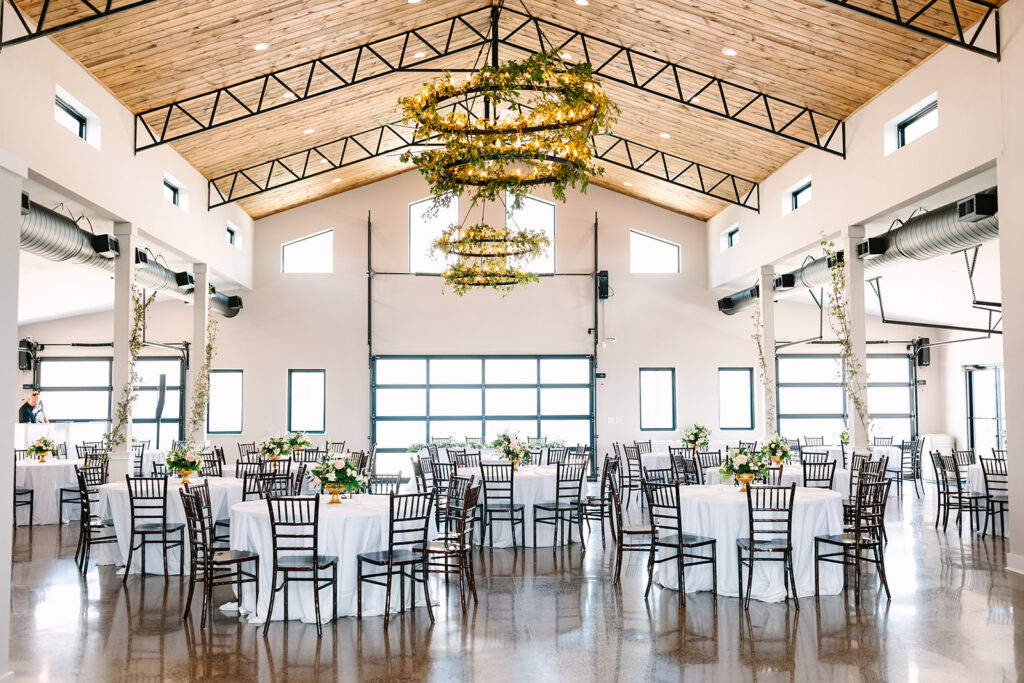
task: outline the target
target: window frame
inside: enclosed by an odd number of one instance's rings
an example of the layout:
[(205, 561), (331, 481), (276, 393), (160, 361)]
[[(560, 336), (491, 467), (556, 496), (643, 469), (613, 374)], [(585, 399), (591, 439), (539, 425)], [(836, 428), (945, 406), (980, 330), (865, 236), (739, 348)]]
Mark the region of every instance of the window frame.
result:
[(901, 120), (896, 125), (896, 133), (897, 149), (901, 149), (907, 145), (906, 139), (906, 129), (918, 121), (934, 111), (938, 111), (938, 100), (934, 99), (917, 111)]
[[(964, 367), (966, 398), (966, 418), (968, 446), (972, 450), (976, 449), (978, 419), (994, 419), (996, 424), (996, 442), (1002, 448), (1006, 448), (1003, 436), (1007, 419), (1004, 413), (1005, 391), (1005, 372), (1003, 363), (970, 365)], [(978, 383), (975, 371), (993, 370), (993, 384), (983, 388), (994, 391), (995, 418), (978, 418), (975, 414), (974, 395), (981, 387)]]
[[(68, 103), (57, 94), (55, 97), (55, 106), (73, 119), (78, 122), (78, 130), (77, 135), (80, 139), (87, 140), (88, 121), (88, 117), (80, 112), (72, 105)], [(75, 133), (62, 124), (61, 125), (70, 132)]]
[(236, 230), (229, 225), (225, 228), (227, 236), (227, 243), (232, 246), (235, 246)]
[[(332, 227), (292, 240), (282, 243), (280, 247), (280, 266), (282, 274), (316, 275), (334, 274), (334, 260), (333, 249), (334, 245), (333, 236), (334, 228)], [(285, 270), (285, 248), (323, 235), (331, 232), (332, 251), (331, 266), (331, 271), (306, 272), (304, 271), (289, 271)]]
[(293, 377), (295, 373), (319, 373), (323, 375), (324, 395), (322, 421), (323, 429), (319, 430), (301, 430), (307, 434), (326, 434), (326, 408), (327, 398), (326, 375), (326, 369), (322, 368), (288, 368), (288, 376), (286, 400), (287, 404), (287, 428), (290, 433), (296, 431), (292, 426), (292, 401)]
[[(163, 417), (159, 422), (160, 425), (177, 424), (177, 436), (179, 440), (184, 438), (186, 418), (186, 374), (185, 363), (181, 356), (140, 356), (136, 362), (145, 361), (174, 361), (179, 363), (179, 371), (176, 384), (168, 384), (168, 390), (176, 386), (179, 393), (178, 402), (179, 417), (176, 419)], [(133, 415), (131, 424), (149, 424), (156, 425), (158, 421), (154, 418), (137, 418)], [(137, 386), (134, 390), (138, 392), (158, 391), (160, 387), (148, 386)]]
[[(79, 391), (83, 392), (106, 391), (108, 396), (106, 421), (108, 432), (112, 416), (111, 407), (113, 387), (112, 380), (112, 357), (106, 356), (39, 356), (33, 367), (33, 385), (41, 395), (48, 391), (73, 392)], [(108, 365), (108, 382), (106, 386), (97, 385), (81, 386), (59, 385), (41, 385), (39, 380), (41, 373), (40, 363), (51, 363), (96, 362), (98, 361), (106, 361)], [(91, 423), (104, 422), (104, 420), (81, 418), (64, 419), (56, 418), (50, 422), (59, 423)]]
[[(436, 271), (413, 270), (413, 257), (412, 253), (413, 243), (413, 207), (421, 204), (425, 202), (432, 202), (437, 199), (432, 196), (410, 202), (407, 207), (407, 270), (409, 274), (414, 275), (439, 276), (447, 269), (447, 265), (445, 261), (445, 256), (441, 258), (440, 270)], [(454, 202), (456, 221), (460, 214), (460, 197), (456, 195), (452, 195), (448, 205), (449, 209)]]
[(214, 430), (210, 428), (210, 404), (209, 400), (207, 401), (206, 420), (206, 428), (207, 434), (241, 435), (244, 431), (244, 373), (243, 369), (228, 368), (218, 368), (209, 370), (211, 378), (215, 374), (238, 373), (241, 377), (239, 403), (239, 429), (236, 431), (228, 431)]
[(791, 211), (795, 211), (813, 200), (813, 196), (804, 204), (799, 204), (799, 196), (803, 193), (812, 189), (813, 181), (809, 181), (790, 191), (791, 207)]
[(738, 243), (738, 236), (740, 231), (740, 227), (738, 225), (733, 227), (727, 231), (727, 249), (736, 246)]
[[(676, 367), (640, 367), (638, 370), (638, 419), (639, 429), (641, 432), (654, 431), (675, 431), (678, 427), (677, 404), (677, 394), (676, 371)], [(672, 420), (671, 427), (643, 427), (643, 388), (643, 372), (663, 372), (665, 371), (671, 372), (672, 401)]]
[[(557, 274), (557, 260), (556, 256), (557, 234), (557, 207), (555, 203), (528, 194), (524, 198), (524, 207), (527, 200), (534, 200), (550, 207), (552, 216), (550, 245), (551, 271), (547, 272), (527, 271), (533, 273), (539, 277), (550, 277)], [(509, 225), (510, 221), (511, 207), (513, 200), (509, 198), (509, 193), (507, 190), (505, 194), (504, 211), (504, 219), (506, 229), (512, 230), (514, 227)], [(531, 228), (519, 226), (517, 222), (514, 226), (521, 230)]]
[[(165, 177), (162, 180), (162, 187), (164, 199), (168, 201), (175, 206), (180, 207), (181, 189)], [(167, 190), (170, 190), (171, 196), (167, 196)]]
[[(681, 267), (682, 245), (667, 240), (636, 229), (630, 228), (630, 275), (658, 275), (681, 274), (682, 270)], [(632, 236), (634, 233), (646, 238), (669, 245), (675, 248), (676, 260), (676, 270), (668, 272), (644, 272), (638, 271), (634, 272), (632, 268)]]
[[(756, 427), (755, 404), (754, 367), (732, 366), (724, 366), (718, 368), (718, 376), (719, 404), (718, 427), (720, 431), (753, 431)], [(721, 374), (723, 371), (730, 372), (738, 372), (743, 371), (748, 373), (749, 385), (749, 427), (722, 427), (721, 402)]]

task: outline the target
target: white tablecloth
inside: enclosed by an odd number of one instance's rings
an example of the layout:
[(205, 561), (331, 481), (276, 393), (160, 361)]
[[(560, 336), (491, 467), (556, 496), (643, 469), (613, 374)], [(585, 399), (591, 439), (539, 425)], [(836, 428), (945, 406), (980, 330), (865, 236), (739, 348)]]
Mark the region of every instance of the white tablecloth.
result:
[[(728, 596), (738, 596), (737, 571), (737, 539), (749, 536), (747, 496), (732, 485), (680, 487), (680, 502), (684, 532), (717, 538), (718, 594)], [(814, 536), (842, 533), (842, 495), (835, 491), (797, 487), (792, 522), (793, 559), (798, 595), (814, 595)], [(755, 562), (752, 598), (767, 602), (783, 601), (786, 593), (782, 562)], [(712, 588), (711, 565), (686, 568), (686, 591), (708, 591)], [(824, 564), (819, 568), (822, 594), (837, 594), (842, 590), (843, 574), (841, 566)], [(657, 564), (655, 580), (666, 588), (677, 589), (674, 561)], [(744, 589), (748, 580), (744, 569)]]
[[(116, 482), (100, 486), (97, 513), (113, 520), (117, 539), (117, 544), (104, 544), (99, 547), (98, 564), (121, 564), (127, 559), (131, 537), (131, 507), (126, 482)], [(209, 481), (212, 513), (214, 520), (226, 519), (231, 505), (242, 500), (242, 479), (209, 477), (205, 481)], [(178, 492), (181, 488), (181, 479), (173, 477), (168, 479), (167, 496), (167, 523), (185, 523), (184, 509)], [(159, 544), (146, 544), (146, 561), (147, 573), (163, 573), (162, 549)], [(172, 549), (168, 556), (169, 573), (176, 574), (181, 572), (181, 553), (176, 549)], [(132, 574), (141, 572), (142, 553), (138, 549), (133, 556)], [(188, 547), (188, 528), (183, 531), (184, 547)], [(189, 480), (199, 484), (204, 480), (193, 475)], [(171, 538), (176, 541), (178, 536), (176, 531)]]
[[(713, 451), (719, 451), (724, 455), (727, 450), (731, 448), (735, 448), (739, 446), (739, 439), (732, 439), (728, 440), (720, 439), (711, 439), (706, 450)], [(673, 440), (652, 440), (652, 450), (654, 454), (662, 454), (667, 455), (669, 452), (669, 447), (680, 447), (684, 445), (681, 439)], [(744, 441), (756, 441), (761, 444), (762, 439), (752, 437), (749, 439), (744, 439)]]
[[(557, 485), (557, 466), (520, 466), (513, 478), (513, 501), (524, 505), (525, 543), (527, 547), (551, 547), (554, 542), (554, 525), (538, 524), (537, 530), (538, 538), (534, 540), (533, 533), (534, 503), (551, 502), (556, 501)], [(492, 534), (494, 547), (509, 547), (513, 546), (511, 523), (495, 520), (487, 534), (487, 546), (492, 545)], [(578, 529), (573, 529), (571, 538), (578, 539)], [(520, 539), (520, 531), (516, 529), (516, 544)], [(551, 512), (544, 512), (541, 516), (551, 516)]]
[[(34, 460), (25, 460), (17, 461), (15, 467), (15, 483), (18, 488), (29, 488), (33, 490), (33, 524), (58, 524), (58, 502), (60, 498), (60, 489), (64, 487), (79, 488), (74, 467), (84, 465), (83, 460), (58, 460), (51, 457), (44, 464)], [(76, 495), (74, 504), (65, 506), (65, 519), (77, 520), (79, 516), (78, 499)], [(17, 507), (17, 524), (28, 524), (28, 506)]]
[[(319, 554), (338, 557), (338, 616), (355, 616), (357, 612), (357, 554), (387, 550), (389, 530), (389, 496), (358, 495), (337, 505), (328, 504), (329, 496), (320, 497)], [(243, 584), (242, 609), (251, 623), (265, 623), (270, 600), (273, 565), (273, 544), (268, 505), (265, 500), (252, 500), (231, 505), (231, 549), (255, 552), (260, 555), (259, 601), (256, 605), (255, 587), (251, 584)], [(315, 615), (312, 584), (306, 582), (292, 582), (289, 586), (290, 618), (315, 624)], [(363, 583), (363, 615), (379, 615), (384, 613), (385, 588)], [(321, 617), (324, 622), (331, 620), (333, 596), (329, 588), (320, 593)], [(272, 620), (284, 620), (284, 592), (276, 594)], [(397, 578), (393, 584), (392, 611), (397, 611), (401, 605)], [(422, 586), (418, 584), (416, 604), (424, 604)], [(226, 605), (221, 609), (238, 609), (235, 604)], [(432, 596), (432, 602), (437, 603), (437, 596)], [(435, 536), (432, 524), (430, 535)]]
[[(799, 488), (803, 486), (803, 467), (797, 464), (783, 465), (782, 484), (787, 485), (795, 482)], [(847, 470), (837, 468), (834, 473), (832, 490), (840, 492), (844, 497), (849, 495), (850, 478)], [(705, 485), (717, 485), (723, 483), (719, 468), (707, 468), (705, 472)], [(725, 483), (734, 485), (730, 477)]]
[(168, 451), (160, 449), (145, 450), (142, 459), (142, 476), (152, 476), (153, 472), (153, 464), (156, 463), (164, 464)]
[[(888, 458), (887, 468), (897, 467), (901, 463), (902, 451), (900, 446), (874, 446), (872, 449), (872, 459), (877, 460), (884, 456)], [(842, 446), (812, 447), (806, 447), (806, 449), (813, 452), (827, 451), (829, 455), (829, 460), (836, 461), (842, 466)], [(846, 466), (849, 466), (853, 451), (853, 447), (847, 446)]]
[(964, 468), (966, 472), (966, 477), (970, 491), (984, 493), (988, 490), (985, 484), (983, 468), (980, 464), (973, 464)]

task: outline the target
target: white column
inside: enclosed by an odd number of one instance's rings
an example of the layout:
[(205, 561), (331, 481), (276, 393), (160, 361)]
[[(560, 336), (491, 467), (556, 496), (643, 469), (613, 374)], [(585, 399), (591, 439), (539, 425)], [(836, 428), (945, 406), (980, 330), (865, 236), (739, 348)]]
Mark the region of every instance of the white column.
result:
[[(190, 352), (188, 379), (189, 392), (185, 418), (187, 430), (191, 416), (194, 394), (205, 358), (205, 350), (207, 343), (209, 283), (208, 266), (204, 263), (195, 263), (193, 267), (194, 280), (193, 323), (192, 345)], [(198, 445), (202, 446), (206, 438), (206, 424), (204, 418), (198, 427), (193, 437)]]
[[(114, 222), (114, 234), (118, 240), (119, 253), (115, 261), (114, 316), (111, 415), (115, 417), (117, 404), (123, 397), (123, 388), (131, 381), (130, 352), (129, 344), (133, 321), (133, 293), (136, 272), (135, 255), (138, 234), (136, 227), (129, 223)], [(125, 441), (110, 452), (109, 472), (111, 481), (123, 481), (124, 476), (132, 469), (129, 452), (132, 435), (131, 408), (129, 408), (129, 416), (125, 428)], [(150, 444), (155, 449), (157, 444)]]
[[(8, 482), (14, 471), (13, 453), (17, 380), (16, 350), (18, 335), (18, 306), (21, 205), (22, 182), (28, 176), (25, 162), (0, 149), (0, 293), (0, 348), (7, 350), (0, 356), (0, 386), (9, 398), (5, 405), (7, 412), (0, 421), (0, 466), (5, 474), (4, 480)], [(0, 588), (0, 653), (0, 681), (14, 680), (10, 665), (9, 640), (11, 618), (10, 601), (13, 517), (13, 485), (7, 483), (0, 487)]]
[[(860, 363), (860, 373), (861, 399), (867, 411), (866, 378), (866, 366), (867, 360), (864, 264), (857, 256), (857, 245), (864, 239), (865, 230), (863, 225), (855, 225), (844, 228), (839, 246), (844, 252), (844, 268), (846, 279), (847, 317), (850, 325), (852, 353)], [(849, 417), (850, 444), (855, 448), (866, 448), (869, 444), (869, 437), (857, 415), (852, 391), (848, 387), (847, 394), (847, 404)]]
[(778, 432), (775, 407), (776, 395), (776, 375), (775, 352), (776, 342), (774, 296), (774, 289), (775, 267), (771, 265), (761, 266), (760, 277), (760, 296), (759, 301), (761, 320), (763, 328), (762, 342), (765, 364), (765, 375), (766, 381), (762, 388), (764, 412), (765, 438), (770, 438)]
[[(1020, 502), (1024, 493), (1024, 418), (1024, 274), (1020, 268), (1024, 256), (1024, 195), (1019, 191), (1024, 184), (1024, 130), (1021, 126), (1020, 113), (1024, 105), (1024, 90), (1020, 87), (1024, 74), (1024, 43), (1020, 39), (1020, 30), (1024, 23), (1024, 6), (1019, 2), (1010, 2), (1000, 9), (1000, 19), (1006, 36), (1017, 36), (1016, 40), (1004, 38), (1002, 59), (999, 66), (1002, 104), (1003, 149), (997, 161), (1000, 231), (999, 241), (1003, 323), (1003, 352), (1007, 441), (1009, 445), (1008, 483), (1010, 500)], [(1024, 574), (1024, 505), (1010, 505), (1008, 520), (1010, 544), (1007, 560), (1007, 569)]]

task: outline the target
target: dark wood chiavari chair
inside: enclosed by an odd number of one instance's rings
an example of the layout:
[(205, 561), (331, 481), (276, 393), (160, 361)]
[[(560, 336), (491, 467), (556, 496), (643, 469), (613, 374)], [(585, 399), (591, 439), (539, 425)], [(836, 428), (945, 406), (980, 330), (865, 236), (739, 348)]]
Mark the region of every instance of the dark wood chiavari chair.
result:
[(681, 446), (679, 447), (669, 446), (668, 450), (670, 458), (677, 456), (681, 456), (693, 457), (693, 449)]
[(517, 550), (515, 527), (519, 524), (522, 543), (525, 548), (525, 505), (514, 502), (514, 479), (515, 471), (511, 462), (502, 464), (482, 464), (480, 468), (483, 488), (482, 529), (481, 544), (487, 542), (488, 532), (490, 532), (490, 547), (493, 547), (493, 526), (494, 522), (509, 523), (512, 535), (513, 549)]
[(695, 456), (701, 481), (701, 485), (705, 483), (705, 470), (711, 468), (717, 469), (721, 467), (723, 461), (723, 457), (721, 451), (713, 451), (703, 450), (697, 452)]
[(215, 456), (204, 457), (201, 465), (199, 469), (199, 475), (202, 477), (223, 477), (223, 464), (219, 458)]
[(15, 449), (14, 451), (15, 457), (15, 461), (22, 461), (27, 459), (27, 449)]
[(296, 496), (302, 495), (302, 490), (303, 484), (307, 477), (308, 463), (299, 463), (293, 476), (292, 489), (291, 495)]
[[(285, 624), (288, 620), (288, 587), (291, 582), (311, 583), (313, 587), (314, 605), (318, 637), (322, 636), (320, 593), (325, 587), (332, 587), (333, 605), (332, 617), (337, 619), (337, 587), (338, 557), (320, 554), (319, 522), (320, 508), (318, 496), (285, 496), (267, 498), (273, 541), (272, 556), (273, 560), (271, 594), (263, 633), (268, 634), (276, 595), (280, 591), (284, 592)], [(331, 578), (321, 578), (321, 571), (331, 569)], [(281, 586), (276, 585), (279, 574), (282, 578)]]
[(166, 478), (170, 476), (170, 473), (165, 463), (155, 462), (152, 465), (152, 469), (151, 476), (157, 477), (161, 477)]
[(77, 565), (84, 576), (87, 572), (92, 546), (117, 542), (112, 519), (102, 519), (92, 513), (93, 500), (98, 494), (97, 487), (106, 481), (106, 467), (81, 467), (75, 466), (78, 485), (80, 511), (79, 528), (79, 535), (75, 556)]
[(250, 458), (258, 454), (258, 447), (255, 442), (243, 443), (241, 442), (237, 444), (240, 459), (245, 460), (246, 458)]
[(467, 436), (465, 439), (465, 443), (469, 446), (475, 446), (481, 449), (484, 445), (483, 437), (471, 437)]
[(260, 488), (259, 477), (262, 468), (260, 462), (250, 462), (238, 461), (235, 466), (235, 477), (243, 481), (243, 501), (260, 497)]
[(460, 597), (463, 614), (466, 610), (466, 586), (470, 589), (474, 603), (478, 602), (476, 590), (472, 554), (474, 533), (478, 516), (477, 512), (481, 488), (480, 484), (472, 485), (472, 476), (465, 487), (452, 485), (449, 490), (450, 494), (458, 489), (459, 496), (450, 495), (445, 516), (448, 521), (448, 528), (442, 537), (429, 543), (426, 547), (428, 573), (437, 573), (445, 575), (446, 584), (449, 575), (458, 574), (459, 580)]
[(832, 489), (834, 486), (834, 475), (836, 467), (836, 461), (818, 462), (810, 462), (805, 459), (802, 465), (803, 469), (803, 486), (810, 488), (819, 488)]
[(684, 485), (701, 485), (701, 474), (694, 458), (683, 455), (671, 455), (672, 468), (678, 483)]
[(466, 449), (462, 448), (446, 448), (445, 450), (448, 462), (452, 463), (457, 462), (457, 456), (463, 456), (467, 453)]
[(817, 447), (824, 446), (824, 437), (820, 436), (814, 437), (804, 436), (803, 439), (805, 447)]
[(214, 544), (222, 544), (226, 548), (230, 540), (230, 518), (213, 519), (212, 502), (208, 480), (206, 480), (198, 484), (185, 484), (183, 488), (197, 497), (200, 504), (205, 512), (207, 512), (212, 524), (213, 540)]
[(653, 452), (653, 445), (651, 439), (646, 441), (634, 441), (634, 444), (638, 451), (641, 455), (645, 454), (649, 454)]
[(891, 446), (893, 442), (894, 437), (890, 436), (886, 437), (875, 436), (872, 442), (874, 446)]
[(992, 448), (993, 458), (999, 459), (1006, 460), (1007, 456), (1007, 452), (1006, 449), (1000, 449)]
[(568, 455), (568, 448), (559, 448), (549, 447), (547, 450), (546, 460), (545, 464), (549, 466), (563, 463), (566, 459)]
[(357, 472), (364, 475), (367, 472), (369, 460), (369, 456), (366, 451), (362, 450), (353, 455), (353, 460), (356, 466)]
[(625, 466), (620, 466), (620, 477), (622, 498), (627, 510), (634, 492), (642, 494), (641, 484), (643, 473), (643, 467), (639, 452), (636, 446), (622, 445), (625, 457)]
[(610, 489), (612, 480), (618, 475), (619, 460), (606, 454), (602, 467), (599, 494), (595, 496), (586, 496), (580, 503), (580, 515), (587, 526), (588, 534), (590, 530), (590, 520), (597, 519), (601, 526), (601, 532), (602, 548), (605, 543), (605, 526), (604, 522), (607, 518), (610, 525), (614, 523), (612, 509), (612, 503)]
[(758, 441), (749, 442), (745, 442), (741, 440), (738, 443), (738, 447), (745, 450), (749, 453), (755, 453), (757, 450)]
[(827, 451), (815, 451), (809, 450), (805, 447), (802, 453), (801, 461), (804, 463), (825, 463), (829, 461), (829, 455)]
[[(248, 551), (228, 550), (215, 547), (212, 518), (209, 511), (195, 493), (182, 488), (179, 492), (183, 504), (189, 537), (190, 553), (189, 588), (182, 619), (187, 619), (190, 613), (196, 583), (203, 583), (202, 615), (200, 628), (205, 629), (208, 614), (212, 604), (214, 586), (233, 585), (237, 596), (241, 599), (243, 583), (255, 583), (257, 604), (259, 587), (259, 555)], [(247, 572), (244, 568), (248, 563), (252, 563), (252, 570)]]
[(325, 448), (324, 450), (329, 453), (343, 453), (345, 449), (346, 441), (334, 442), (330, 441), (326, 441)]
[[(129, 448), (132, 459), (132, 464), (134, 475), (138, 477), (145, 476), (143, 469), (144, 465), (144, 456), (146, 449), (146, 445), (142, 443), (132, 443)], [(94, 448), (92, 452), (96, 452)]]
[(903, 482), (908, 480), (913, 482), (916, 497), (920, 497), (917, 483), (921, 482), (920, 469), (920, 456), (923, 445), (923, 439), (908, 441), (902, 441), (900, 446), (901, 450), (900, 462), (898, 466), (885, 469), (887, 473), (896, 484), (898, 497), (902, 499), (902, 488)]
[[(88, 455), (84, 460), (82, 470), (88, 472), (86, 479), (91, 485), (91, 496), (98, 495), (97, 486), (107, 483), (108, 479), (108, 460), (100, 455)], [(59, 524), (64, 524), (63, 512), (64, 506), (68, 504), (80, 504), (80, 486), (73, 487), (61, 487), (59, 492), (58, 509)], [(76, 465), (76, 471), (80, 468)]]
[(940, 461), (943, 472), (943, 479), (947, 480), (945, 509), (943, 519), (943, 531), (947, 529), (949, 510), (955, 507), (956, 511), (956, 524), (958, 531), (962, 531), (962, 516), (965, 511), (969, 513), (970, 530), (980, 526), (979, 515), (985, 510), (986, 494), (969, 491), (967, 482), (960, 472), (961, 465), (957, 456), (953, 455), (940, 455)]
[[(792, 521), (796, 487), (795, 483), (788, 486), (769, 486), (747, 485), (749, 537), (737, 539), (738, 562), (737, 566), (740, 594), (744, 600), (744, 609), (749, 609), (755, 563), (759, 561), (776, 561), (783, 562), (787, 599), (792, 586), (793, 600), (798, 610), (799, 606), (793, 566)], [(743, 566), (748, 567), (746, 593), (743, 589)]]
[(953, 453), (959, 467), (965, 467), (976, 464), (976, 457), (973, 449), (969, 449), (965, 450), (955, 450)]
[[(1008, 508), (1008, 483), (1007, 462), (1005, 458), (980, 458), (985, 483), (986, 511), (986, 518), (983, 530), (983, 538), (987, 533), (989, 522), (994, 516), (998, 516), (1002, 536), (1006, 534), (1005, 518)], [(992, 521), (993, 534), (996, 534), (996, 522)]]
[(431, 444), (438, 445), (448, 444), (453, 442), (452, 436), (437, 436), (431, 438)]
[[(559, 463), (556, 467), (556, 501), (544, 501), (534, 504), (533, 534), (535, 545), (537, 537), (537, 524), (553, 526), (555, 535), (553, 547), (559, 546), (560, 537), (565, 537), (564, 525), (568, 524), (568, 544), (572, 543), (572, 527), (574, 523), (578, 526), (581, 543), (585, 546), (582, 517), (579, 512), (580, 493), (586, 468), (583, 463)], [(550, 513), (543, 516), (539, 513)]]
[(673, 468), (644, 468), (643, 470), (643, 476), (642, 483), (648, 482), (653, 483), (667, 483), (676, 484), (677, 482)]
[(259, 489), (260, 497), (266, 499), (288, 497), (292, 497), (293, 493), (293, 477), (289, 474), (283, 474), (262, 472), (258, 475), (259, 481)]
[(458, 475), (458, 468), (456, 463), (435, 463), (433, 473), (433, 489), (436, 495), (436, 499), (437, 503), (435, 507), (436, 523), (438, 530), (442, 529), (446, 523), (446, 505), (444, 504), (448, 497), (448, 491), (452, 478)]
[(427, 455), (432, 463), (436, 463), (439, 462), (439, 452), (437, 446), (433, 444), (426, 445)]
[(367, 463), (364, 471), (369, 474), (375, 474), (377, 471), (376, 465), (377, 447), (375, 443), (371, 445), (367, 458)]
[[(839, 535), (815, 536), (815, 593), (820, 595), (819, 563), (824, 562), (844, 565), (844, 589), (846, 585), (846, 568), (853, 567), (855, 590), (855, 604), (860, 603), (860, 568), (862, 561), (874, 564), (877, 568), (882, 585), (890, 602), (891, 596), (887, 582), (881, 545), (884, 532), (884, 516), (891, 480), (863, 480), (857, 490), (853, 528), (849, 531)], [(821, 553), (822, 544), (838, 548), (832, 552)], [(863, 555), (871, 551), (871, 558)]]
[[(167, 522), (167, 494), (168, 480), (166, 476), (136, 477), (126, 475), (131, 514), (130, 529), (129, 550), (122, 583), (126, 583), (131, 571), (133, 554), (137, 548), (142, 553), (141, 572), (144, 580), (146, 572), (146, 545), (157, 544), (161, 545), (165, 580), (169, 575), (167, 554), (172, 549), (177, 548), (182, 551), (184, 543), (184, 524)], [(173, 534), (177, 534), (178, 540), (168, 539)], [(134, 545), (137, 538), (140, 545)]]
[(367, 486), (367, 493), (374, 495), (383, 495), (398, 494), (401, 486), (401, 472), (394, 474), (371, 474)]
[(528, 447), (535, 447), (544, 448), (546, 445), (546, 437), (527, 437), (527, 443)]
[[(678, 486), (670, 482), (656, 482), (648, 480), (644, 482), (643, 486), (654, 531), (651, 550), (653, 561), (648, 563), (648, 581), (645, 593), (645, 601), (648, 597), (653, 581), (654, 564), (675, 561), (677, 570), (677, 584), (680, 603), (685, 605), (685, 567), (712, 564), (713, 589), (711, 594), (717, 597), (717, 561), (716, 557), (717, 543), (716, 539), (683, 532)], [(710, 556), (697, 555), (698, 548), (710, 548)], [(661, 554), (656, 553), (658, 549), (662, 550)]]
[(176, 440), (172, 440), (172, 445), (171, 450), (177, 450), (185, 447), (187, 441), (181, 440), (174, 439)]
[[(412, 604), (415, 605), (416, 582), (422, 583), (428, 615), (433, 624), (434, 618), (429, 593), (427, 554), (421, 551), (428, 545), (428, 530), (436, 493), (431, 492), (390, 496), (388, 550), (357, 555), (357, 618), (362, 619), (362, 602), (363, 582), (386, 587), (384, 626), (386, 632), (389, 623), (392, 585), (392, 576), (398, 571), (401, 590), (401, 610), (405, 610), (405, 579), (412, 579)], [(371, 573), (364, 573), (364, 563), (382, 570)]]
[(870, 453), (853, 451), (851, 458), (851, 467), (849, 471), (849, 489), (847, 497), (849, 504), (856, 500), (856, 488), (859, 480), (861, 469), (864, 463), (870, 461)]
[(784, 439), (789, 446), (794, 456), (795, 457), (799, 458), (801, 447), (799, 439), (790, 439), (786, 438), (788, 439)]
[[(623, 555), (628, 552), (643, 552), (648, 553), (648, 566), (652, 565), (654, 561), (653, 543), (655, 531), (651, 524), (644, 524), (630, 525), (625, 523), (623, 511), (623, 505), (620, 496), (620, 483), (612, 477), (610, 490), (612, 501), (612, 509), (614, 517), (614, 526), (616, 546), (616, 555), (613, 585), (619, 582)], [(640, 538), (638, 542), (633, 541)]]
[(328, 451), (315, 448), (309, 448), (305, 449), (297, 449), (293, 451), (292, 456), (295, 462), (304, 463), (318, 463), (327, 458)]
[(14, 482), (14, 514), (16, 520), (17, 511), (19, 507), (28, 507), (28, 512), (29, 526), (32, 526), (34, 521), (34, 490), (31, 488), (17, 486), (16, 481), (16, 475), (12, 471), (12, 482)]
[(220, 463), (222, 467), (227, 464), (226, 457), (223, 446), (213, 446), (212, 449), (213, 454)]
[(782, 486), (782, 477), (783, 469), (781, 465), (777, 466), (769, 466), (764, 475), (755, 475), (754, 482), (755, 484), (759, 484), (773, 486)]
[(266, 474), (290, 474), (293, 462), (292, 458), (280, 458), (275, 460), (269, 459), (260, 460), (260, 472)]
[(481, 455), (479, 452), (471, 453), (463, 452), (455, 455), (453, 462), (460, 468), (475, 468), (481, 466)]
[(418, 456), (417, 461), (419, 467), (419, 471), (414, 473), (418, 476), (418, 483), (422, 492), (433, 490), (434, 486), (434, 461), (428, 456)]

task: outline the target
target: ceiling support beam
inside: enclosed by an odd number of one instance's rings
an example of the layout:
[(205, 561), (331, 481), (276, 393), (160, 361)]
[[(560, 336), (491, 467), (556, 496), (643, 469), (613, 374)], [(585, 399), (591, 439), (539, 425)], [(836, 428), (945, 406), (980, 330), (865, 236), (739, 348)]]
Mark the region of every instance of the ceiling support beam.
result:
[[(56, 13), (61, 18), (52, 20), (51, 0), (43, 0), (38, 16), (34, 18), (30, 17), (18, 7), (14, 0), (0, 0), (0, 49), (29, 41), (41, 37), (47, 36), (66, 29), (79, 26), (92, 21), (156, 2), (160, 0), (134, 0), (114, 7), (113, 0), (107, 0), (93, 3), (88, 0), (62, 0), (58, 5)], [(8, 31), (8, 20), (10, 25), (19, 27), (24, 33), (11, 38), (2, 38)], [(15, 20), (10, 22), (9, 15)]]
[(770, 133), (794, 142), (845, 157), (845, 121), (816, 111), (807, 107), (683, 66), (505, 7), (501, 13), (508, 21), (503, 25), (502, 44), (526, 52), (534, 52), (540, 49), (554, 49), (571, 53), (574, 60), (591, 62), (596, 76), (683, 104), (690, 107)]
[[(998, 7), (984, 0), (928, 0), (923, 4), (918, 0), (890, 0), (891, 4), (875, 2), (868, 0), (821, 0), (829, 4), (839, 6), (937, 40), (998, 60), (1001, 55), (1001, 39)], [(988, 38), (987, 42), (995, 47), (983, 47), (978, 43), (984, 32)], [(942, 33), (934, 27), (943, 24), (949, 29)], [(973, 31), (964, 26), (965, 22), (975, 23)]]
[[(288, 186), (306, 179), (328, 174), (353, 164), (386, 155), (396, 155), (414, 146), (429, 145), (429, 139), (415, 139), (413, 127), (394, 122), (267, 161), (208, 180), (208, 205), (210, 209)], [(604, 162), (632, 170), (686, 189), (753, 210), (759, 211), (759, 188), (758, 183), (610, 134), (592, 137), (596, 158)]]
[(135, 152), (141, 151), (327, 94), (397, 72), (417, 71), (441, 58), (479, 49), (489, 43), (488, 30), (490, 7), (476, 10), (292, 66), (135, 114)]

